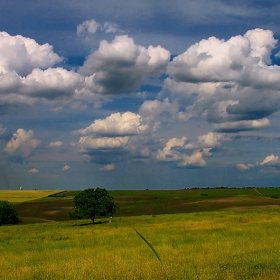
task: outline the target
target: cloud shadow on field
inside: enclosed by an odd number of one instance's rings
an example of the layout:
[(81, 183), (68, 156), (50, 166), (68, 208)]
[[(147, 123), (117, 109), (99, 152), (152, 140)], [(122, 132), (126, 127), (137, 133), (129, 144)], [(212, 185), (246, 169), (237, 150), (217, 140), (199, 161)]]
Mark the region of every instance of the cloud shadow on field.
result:
[(108, 221), (97, 221), (99, 222), (91, 223), (93, 222), (81, 224), (77, 224), (71, 225), (75, 227), (76, 226), (80, 227), (81, 226), (87, 226), (94, 225), (92, 226), (100, 224), (108, 223)]

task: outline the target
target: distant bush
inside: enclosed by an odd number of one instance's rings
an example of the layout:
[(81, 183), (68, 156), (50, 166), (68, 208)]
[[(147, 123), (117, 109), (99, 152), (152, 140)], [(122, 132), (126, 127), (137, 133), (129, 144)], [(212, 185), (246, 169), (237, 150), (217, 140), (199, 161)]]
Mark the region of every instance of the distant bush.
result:
[(3, 224), (14, 224), (19, 222), (18, 213), (14, 205), (10, 203), (7, 201), (0, 201), (0, 226)]

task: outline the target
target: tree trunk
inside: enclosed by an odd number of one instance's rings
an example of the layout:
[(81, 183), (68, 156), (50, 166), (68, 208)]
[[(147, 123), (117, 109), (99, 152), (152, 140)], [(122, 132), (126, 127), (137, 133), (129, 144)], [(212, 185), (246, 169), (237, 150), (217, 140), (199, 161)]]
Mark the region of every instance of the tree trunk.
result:
[(95, 220), (95, 216), (92, 216), (91, 218), (93, 225), (95, 223), (94, 220)]

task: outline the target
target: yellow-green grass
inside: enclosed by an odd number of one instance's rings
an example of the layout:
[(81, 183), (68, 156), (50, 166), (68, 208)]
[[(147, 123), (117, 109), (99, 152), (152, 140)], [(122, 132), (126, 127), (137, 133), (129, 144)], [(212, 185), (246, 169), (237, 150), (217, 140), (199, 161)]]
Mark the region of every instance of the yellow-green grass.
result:
[(33, 200), (42, 198), (56, 193), (60, 191), (48, 190), (0, 190), (0, 200), (4, 200), (8, 201), (12, 203), (18, 203)]
[[(104, 219), (98, 221), (105, 222), (94, 225), (88, 224), (89, 220), (78, 221), (53, 222), (41, 224), (9, 226), (0, 226), (0, 279), (114, 279), (166, 279), (165, 275), (170, 279), (201, 279), (205, 280), (248, 279), (270, 280), (279, 279), (280, 271), (280, 209), (278, 205), (272, 208), (241, 210), (215, 211), (185, 214), (155, 215), (132, 217), (116, 217), (111, 224)], [(135, 228), (151, 245), (151, 247), (136, 233)], [(162, 262), (162, 266), (152, 248), (158, 255)]]

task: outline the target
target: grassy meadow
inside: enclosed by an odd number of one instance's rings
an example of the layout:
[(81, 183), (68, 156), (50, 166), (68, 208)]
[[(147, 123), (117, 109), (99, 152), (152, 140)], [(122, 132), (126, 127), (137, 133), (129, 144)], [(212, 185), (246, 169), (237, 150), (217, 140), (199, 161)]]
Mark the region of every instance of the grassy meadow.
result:
[[(277, 197), (280, 193), (280, 189), (198, 189), (194, 190), (168, 191), (111, 191), (116, 203), (121, 207), (111, 223), (105, 218), (100, 218), (94, 226), (87, 220), (69, 221), (67, 216), (62, 221), (63, 213), (71, 209), (72, 199), (77, 192), (54, 192), (45, 197), (16, 203), (23, 222), (17, 225), (0, 226), (0, 279), (132, 279), (200, 279), (204, 280), (245, 279), (279, 279), (280, 271), (280, 204)], [(34, 203), (32, 210), (26, 211)], [(49, 209), (44, 208), (49, 204)]]
[[(104, 219), (99, 220), (101, 224), (91, 225), (88, 220), (57, 222), (11, 226), (1, 226), (0, 231), (0, 279), (177, 279), (263, 279), (279, 279), (280, 267), (280, 208), (270, 209), (217, 211), (198, 213), (127, 217), (116, 217), (111, 224)], [(160, 258), (161, 263), (153, 251), (144, 240), (140, 238), (135, 229), (149, 242)]]
[(57, 193), (59, 191), (47, 190), (8, 190), (10, 191), (4, 190), (0, 190), (0, 200), (7, 200), (12, 203), (17, 203), (43, 198), (50, 195)]

